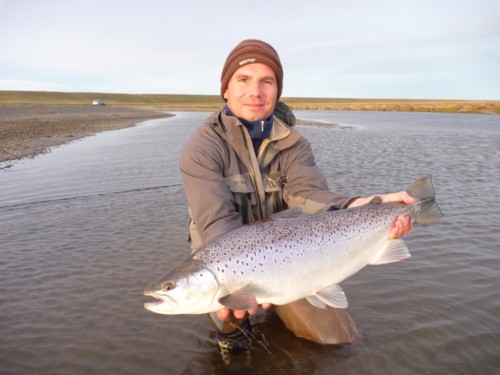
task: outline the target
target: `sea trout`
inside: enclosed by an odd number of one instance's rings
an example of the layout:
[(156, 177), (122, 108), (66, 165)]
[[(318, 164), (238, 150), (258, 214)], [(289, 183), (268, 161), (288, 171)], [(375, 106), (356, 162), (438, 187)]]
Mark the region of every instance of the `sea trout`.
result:
[(199, 314), (213, 312), (225, 307), (236, 310), (249, 310), (264, 302), (281, 305), (305, 298), (315, 306), (323, 308), (327, 305), (338, 308), (347, 308), (347, 299), (339, 283), (356, 273), (367, 265), (378, 265), (400, 261), (411, 255), (403, 239), (389, 239), (389, 234), (396, 217), (402, 215), (409, 216), (415, 225), (435, 223), (443, 216), (435, 200), (435, 195), (430, 176), (419, 178), (407, 191), (416, 199), (416, 204), (409, 205), (397, 202), (381, 203), (379, 199), (360, 207), (316, 214), (274, 219), (260, 224), (240, 227), (224, 234), (207, 243), (146, 288), (144, 294), (156, 298), (154, 302), (145, 303), (145, 308), (153, 312), (163, 314)]

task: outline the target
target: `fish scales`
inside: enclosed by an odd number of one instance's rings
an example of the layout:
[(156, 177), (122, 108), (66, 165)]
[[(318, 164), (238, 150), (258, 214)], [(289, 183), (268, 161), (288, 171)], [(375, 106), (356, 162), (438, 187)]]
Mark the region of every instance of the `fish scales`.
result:
[[(321, 253), (326, 256), (335, 254), (337, 248), (356, 237), (363, 230), (370, 231), (370, 227), (363, 228), (356, 223), (371, 222), (374, 228), (378, 223), (372, 220), (379, 217), (379, 226), (388, 224), (395, 218), (390, 214), (393, 210), (387, 207), (386, 212), (389, 217), (371, 214), (372, 210), (359, 209), (359, 215), (353, 215), (354, 211), (345, 216), (346, 211), (335, 213), (331, 212), (312, 216), (278, 219), (274, 221), (252, 226), (245, 228), (245, 237), (241, 236), (241, 231), (233, 231), (215, 241), (194, 254), (193, 258), (199, 260), (208, 265), (223, 264), (229, 268), (250, 270), (255, 271), (255, 267), (259, 265), (258, 260), (277, 264), (286, 256), (294, 258), (299, 266), (302, 258)], [(249, 251), (250, 244), (253, 250)], [(224, 252), (219, 249), (226, 249)]]
[(243, 226), (216, 238), (193, 253), (180, 265), (161, 277), (146, 290), (145, 294), (159, 299), (159, 301), (147, 303), (145, 307), (154, 312), (167, 314), (212, 312), (225, 306), (234, 309), (250, 309), (263, 302), (285, 304), (305, 297), (316, 306), (347, 307), (347, 302), (339, 283), (369, 264), (382, 264), (402, 260), (410, 255), (404, 241), (388, 239), (395, 218), (400, 215), (406, 215), (416, 222), (435, 223), (442, 215), (434, 199), (434, 192), (429, 177), (424, 177), (410, 187), (409, 192), (418, 199), (415, 205), (396, 203), (371, 204), (351, 209), (287, 218), (281, 218), (255, 225)]

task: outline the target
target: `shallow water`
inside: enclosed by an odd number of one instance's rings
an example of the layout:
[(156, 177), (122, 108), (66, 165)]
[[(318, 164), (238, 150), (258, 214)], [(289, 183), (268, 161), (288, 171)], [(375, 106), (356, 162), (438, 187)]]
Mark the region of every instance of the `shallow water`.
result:
[(313, 111), (297, 111), (298, 118), (337, 123), (350, 128), (298, 127), (312, 143), (318, 163), (327, 176), (331, 189), (349, 196), (403, 190), (421, 175), (432, 174), (438, 201), (445, 217), (438, 225), (417, 228), (406, 240), (413, 256), (401, 263), (366, 268), (342, 284), (349, 301), (349, 310), (362, 334), (354, 344), (342, 347), (321, 346), (293, 337), (272, 313), (260, 313), (254, 320), (254, 326), (266, 335), (268, 348), (256, 347), (249, 368), (240, 363), (225, 369), (215, 349), (214, 333), (204, 316), (160, 316), (143, 309), (142, 288), (188, 254), (186, 204), (177, 165), (182, 144), (208, 114), (180, 112), (173, 118), (148, 121), (137, 127), (98, 134), (54, 149), (51, 153), (16, 163), (12, 168), (0, 170), (0, 366), (2, 374), (85, 374), (89, 373), (158, 374), (262, 373), (285, 374), (376, 373), (493, 374), (500, 366), (500, 203), (498, 189), (500, 182), (500, 117), (484, 115)]

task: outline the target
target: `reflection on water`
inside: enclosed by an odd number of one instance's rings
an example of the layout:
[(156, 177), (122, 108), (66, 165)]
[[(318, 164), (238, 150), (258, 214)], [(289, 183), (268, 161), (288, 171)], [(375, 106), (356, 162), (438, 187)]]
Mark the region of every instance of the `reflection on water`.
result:
[(2, 373), (59, 374), (101, 373), (154, 374), (241, 372), (285, 374), (376, 373), (493, 373), (500, 365), (500, 301), (499, 282), (500, 204), (497, 193), (500, 182), (500, 118), (480, 115), (298, 111), (297, 118), (338, 123), (353, 129), (299, 127), (315, 148), (317, 162), (328, 177), (331, 190), (352, 195), (379, 193), (404, 189), (420, 176), (431, 173), (444, 219), (437, 225), (418, 228), (406, 239), (413, 256), (401, 263), (368, 267), (342, 284), (362, 336), (353, 345), (342, 347), (322, 346), (292, 337), (272, 312), (257, 315), (253, 325), (267, 337), (269, 351), (257, 346), (250, 367), (224, 369), (215, 349), (214, 333), (206, 319), (199, 316), (161, 316), (144, 310), (142, 288), (188, 254), (186, 205), (177, 166), (181, 146), (208, 113), (179, 113), (174, 118), (149, 121), (138, 127), (104, 133), (53, 149), (51, 153), (17, 163), (14, 167), (0, 171), (0, 361)]

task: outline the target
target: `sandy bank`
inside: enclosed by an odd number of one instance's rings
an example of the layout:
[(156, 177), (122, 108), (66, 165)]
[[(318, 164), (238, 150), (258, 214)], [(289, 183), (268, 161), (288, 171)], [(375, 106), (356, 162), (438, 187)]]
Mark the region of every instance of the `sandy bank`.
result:
[(45, 152), (51, 147), (63, 144), (98, 132), (129, 127), (145, 120), (172, 116), (162, 111), (140, 109), (136, 108), (80, 106), (12, 105), (0, 105), (0, 168), (6, 166), (8, 161), (29, 157)]

